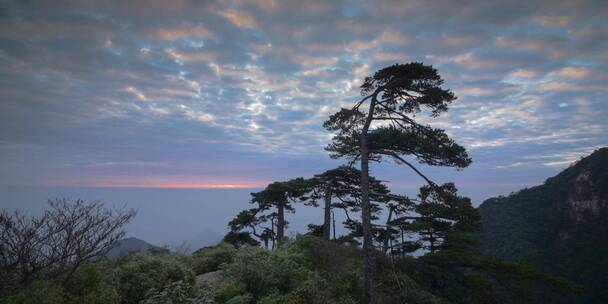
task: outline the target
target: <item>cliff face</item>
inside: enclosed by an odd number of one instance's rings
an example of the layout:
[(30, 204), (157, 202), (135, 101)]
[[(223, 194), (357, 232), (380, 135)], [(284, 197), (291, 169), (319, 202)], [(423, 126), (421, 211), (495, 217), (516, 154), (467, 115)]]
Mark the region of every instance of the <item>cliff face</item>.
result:
[(596, 189), (594, 180), (590, 171), (582, 171), (576, 178), (571, 192), (566, 201), (566, 206), (570, 221), (573, 225), (589, 223), (594, 221), (601, 217), (602, 211), (606, 211), (606, 205), (607, 201), (603, 194)]
[(562, 276), (584, 285), (586, 289), (581, 298), (581, 303), (608, 303), (608, 148), (601, 148), (554, 177), (550, 178), (542, 185), (522, 190), (507, 197), (492, 198), (485, 201), (479, 208), (484, 229), (481, 236), (482, 251), (507, 259), (526, 262), (543, 271)]

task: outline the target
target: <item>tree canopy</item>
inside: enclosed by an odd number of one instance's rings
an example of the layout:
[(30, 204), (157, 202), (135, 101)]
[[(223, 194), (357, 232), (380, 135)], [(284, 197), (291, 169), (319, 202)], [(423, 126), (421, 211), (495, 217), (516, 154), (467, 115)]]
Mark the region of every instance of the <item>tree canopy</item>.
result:
[(267, 247), (271, 241), (273, 249), (277, 243), (284, 239), (288, 222), (285, 218), (285, 212), (295, 212), (293, 204), (300, 202), (307, 202), (309, 198), (305, 195), (311, 192), (313, 185), (312, 181), (302, 178), (297, 178), (284, 182), (275, 182), (270, 184), (262, 191), (251, 193), (251, 203), (254, 207), (240, 212), (229, 224), (231, 231), (236, 232), (240, 231), (244, 229), (249, 229), (252, 234), (262, 240)]

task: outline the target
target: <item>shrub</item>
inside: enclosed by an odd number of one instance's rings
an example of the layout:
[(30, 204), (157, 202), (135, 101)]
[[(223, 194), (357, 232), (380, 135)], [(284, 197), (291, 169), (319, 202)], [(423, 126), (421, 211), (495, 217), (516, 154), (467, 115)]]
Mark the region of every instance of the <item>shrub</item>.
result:
[(222, 264), (230, 263), (232, 261), (237, 250), (233, 245), (223, 242), (213, 247), (205, 247), (200, 249), (193, 253), (192, 258), (193, 269), (196, 274), (200, 274), (218, 270)]
[(242, 247), (236, 254), (233, 262), (226, 269), (227, 276), (233, 278), (236, 283), (242, 286), (245, 291), (254, 295), (258, 298), (257, 295), (262, 295), (278, 283), (272, 274), (273, 272), (272, 268), (271, 253), (267, 250), (256, 247)]
[(70, 281), (66, 288), (66, 293), (68, 293), (73, 303), (102, 304), (109, 304), (120, 303), (120, 296), (118, 290), (118, 282), (114, 266), (106, 260), (101, 260), (84, 264), (74, 275), (74, 279)]
[(194, 273), (188, 266), (177, 257), (173, 256), (166, 256), (162, 257), (150, 256), (134, 255), (127, 258), (127, 260), (122, 262), (118, 270), (118, 274), (119, 290), (121, 298), (121, 303), (137, 303), (145, 298), (146, 294), (152, 289), (163, 289), (168, 283), (182, 281), (186, 284), (193, 285), (194, 281)]
[(161, 289), (152, 289), (146, 294), (146, 299), (140, 302), (142, 304), (214, 304), (216, 303), (213, 298), (213, 292), (207, 289), (194, 287), (181, 281), (169, 283)]
[(49, 304), (66, 303), (65, 294), (60, 284), (52, 280), (45, 280), (39, 279), (32, 282), (28, 289), (24, 289), (13, 295), (0, 298), (0, 303), (5, 304)]
[(227, 304), (249, 304), (253, 302), (253, 297), (252, 295), (247, 293), (248, 294), (239, 295), (232, 298), (225, 302)]

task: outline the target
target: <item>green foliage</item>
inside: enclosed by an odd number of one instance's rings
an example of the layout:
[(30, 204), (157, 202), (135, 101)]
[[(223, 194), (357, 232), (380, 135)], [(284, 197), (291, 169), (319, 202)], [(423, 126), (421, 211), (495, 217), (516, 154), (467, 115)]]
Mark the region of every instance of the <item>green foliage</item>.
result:
[[(191, 304), (240, 303), (244, 304), (263, 303), (303, 303), (353, 304), (360, 303), (363, 296), (361, 260), (363, 255), (359, 248), (327, 241), (313, 236), (302, 236), (286, 242), (274, 251), (258, 247), (244, 246), (237, 249), (228, 244), (204, 248), (196, 252), (191, 259), (181, 256), (149, 256), (133, 255), (117, 261), (103, 260), (88, 263), (79, 269), (70, 284), (66, 286), (51, 278), (33, 281), (31, 288), (1, 299), (2, 304), (64, 303), (68, 304), (91, 303)], [(524, 265), (502, 262), (494, 258), (481, 255), (466, 246), (447, 246), (436, 253), (417, 257), (391, 258), (379, 252), (376, 253), (377, 300), (382, 304), (403, 303), (536, 303), (540, 302), (565, 303), (570, 300), (575, 286), (563, 280), (539, 273)], [(192, 268), (196, 265), (209, 265), (207, 269), (221, 269), (221, 280), (212, 286), (194, 286)], [(448, 243), (456, 242), (449, 236)]]
[(313, 237), (299, 237), (296, 241), (287, 242), (276, 250), (272, 251), (254, 247), (244, 247), (239, 249), (232, 263), (225, 268), (225, 281), (218, 291), (217, 302), (223, 302), (231, 300), (251, 297), (257, 303), (348, 303), (360, 293), (361, 288), (359, 264), (360, 258), (358, 250), (353, 248), (342, 246)]
[(114, 270), (110, 262), (104, 259), (99, 261), (85, 264), (74, 274), (74, 279), (70, 281), (66, 289), (69, 291), (70, 297), (76, 300), (75, 303), (102, 304), (120, 303), (120, 296), (116, 287), (118, 284), (118, 279)]
[(64, 290), (60, 283), (53, 280), (46, 280), (40, 279), (35, 281), (26, 289), (20, 290), (15, 294), (5, 296), (0, 299), (0, 304), (46, 304), (69, 303), (77, 303), (69, 301), (69, 299), (66, 295)]
[(172, 256), (161, 257), (157, 256), (150, 256), (134, 255), (129, 257), (121, 263), (117, 270), (118, 288), (121, 298), (121, 303), (125, 304), (138, 303), (145, 298), (148, 291), (152, 289), (161, 289), (169, 283), (172, 282), (182, 281), (188, 284), (193, 284), (194, 280), (194, 272), (182, 261), (178, 257)]
[(539, 303), (543, 302), (558, 303), (569, 303), (577, 290), (577, 286), (564, 280), (540, 273), (522, 265), (504, 262), (494, 258), (482, 255), (475, 251), (458, 249), (444, 250), (415, 259), (403, 259), (398, 262), (398, 267), (401, 271), (412, 274), (412, 278), (419, 284), (434, 294), (446, 299), (453, 303)]
[[(608, 148), (602, 148), (551, 178), (547, 179), (543, 185), (521, 190), (506, 197), (499, 197), (486, 200), (479, 208), (482, 218), (481, 248), (483, 252), (511, 261), (524, 262), (541, 271), (560, 276), (581, 284), (585, 287), (578, 300), (579, 303), (608, 303), (608, 246), (605, 239), (608, 234), (608, 205), (604, 202), (608, 202)], [(586, 204), (591, 208), (585, 208)]]
[(209, 272), (219, 270), (222, 264), (226, 264), (231, 262), (237, 250), (232, 244), (222, 242), (216, 246), (202, 248), (196, 251), (192, 255), (192, 266), (195, 274), (200, 274)]
[(229, 231), (224, 237), (222, 240), (222, 243), (227, 243), (231, 244), (236, 248), (240, 247), (244, 245), (256, 246), (260, 245), (260, 242), (254, 239), (251, 235), (251, 233), (247, 232)]
[(225, 271), (228, 276), (233, 278), (243, 286), (246, 292), (252, 294), (254, 298), (259, 299), (266, 295), (270, 290), (277, 290), (283, 292), (291, 290), (295, 288), (308, 277), (309, 272), (305, 266), (306, 262), (305, 257), (300, 253), (292, 249), (292, 245), (287, 244), (276, 251), (272, 252), (259, 248), (253, 247), (241, 248), (235, 257), (234, 262), (227, 267)]
[(213, 292), (211, 290), (204, 288), (196, 288), (182, 281), (178, 281), (176, 282), (170, 282), (161, 289), (152, 289), (147, 293), (146, 298), (139, 304), (215, 304)]
[(256, 247), (244, 247), (239, 250), (233, 262), (225, 271), (227, 276), (233, 278), (237, 285), (241, 285), (244, 292), (254, 295), (257, 299), (261, 295), (269, 290), (276, 284), (275, 279), (272, 274), (270, 252), (266, 250)]
[(451, 182), (440, 186), (425, 186), (421, 188), (419, 196), (420, 202), (414, 206), (414, 210), (419, 216), (407, 226), (407, 230), (418, 233), (420, 242), (423, 249), (427, 249), (432, 253), (442, 248), (447, 245), (445, 241), (450, 233), (454, 236), (458, 235), (462, 238), (451, 243), (458, 246), (468, 234), (475, 231), (480, 228), (480, 216), (478, 211), (472, 206), (469, 198), (458, 196), (456, 187)]
[(249, 304), (253, 302), (253, 296), (250, 294), (245, 294), (241, 295), (238, 295), (234, 297), (231, 298), (224, 303), (228, 304)]

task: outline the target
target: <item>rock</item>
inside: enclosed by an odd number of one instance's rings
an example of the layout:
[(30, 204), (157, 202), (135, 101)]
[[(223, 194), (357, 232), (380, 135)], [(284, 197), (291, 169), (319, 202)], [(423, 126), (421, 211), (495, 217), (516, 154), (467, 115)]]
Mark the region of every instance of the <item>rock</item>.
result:
[(197, 286), (198, 285), (216, 285), (220, 282), (223, 277), (223, 275), (222, 270), (218, 270), (216, 271), (210, 272), (198, 275), (195, 280)]

